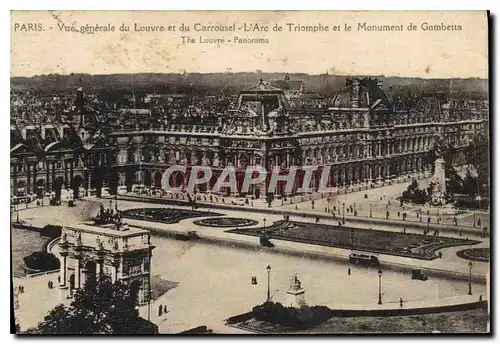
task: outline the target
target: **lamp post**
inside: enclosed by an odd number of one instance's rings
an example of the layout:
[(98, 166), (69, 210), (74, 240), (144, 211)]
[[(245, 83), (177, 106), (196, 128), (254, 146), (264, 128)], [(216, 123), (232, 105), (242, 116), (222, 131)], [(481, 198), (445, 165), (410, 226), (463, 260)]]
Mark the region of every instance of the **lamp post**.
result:
[(369, 206), (370, 210), (370, 218), (372, 218), (372, 205), (370, 202)]
[(109, 203), (109, 209), (111, 212), (112, 206), (112, 201), (110, 198)]
[(473, 216), (474, 214), (473, 221), (473, 226), (475, 229), (476, 225), (476, 214), (474, 211)]
[(343, 202), (342, 205), (342, 224), (345, 224), (345, 202)]
[(472, 295), (471, 282), (472, 269), (472, 265), (473, 265), (471, 261), (470, 260), (468, 265), (469, 267), (469, 276), (468, 291), (468, 295)]
[(16, 222), (19, 223), (19, 201), (17, 201), (16, 204)]
[(270, 278), (271, 268), (269, 264), (266, 269), (267, 271), (268, 278), (267, 293), (267, 298), (266, 302), (270, 302), (271, 297), (270, 294)]
[(382, 300), (381, 287), (381, 283), (382, 271), (380, 267), (378, 271), (379, 283), (379, 287), (378, 300), (378, 304), (381, 305), (382, 305)]

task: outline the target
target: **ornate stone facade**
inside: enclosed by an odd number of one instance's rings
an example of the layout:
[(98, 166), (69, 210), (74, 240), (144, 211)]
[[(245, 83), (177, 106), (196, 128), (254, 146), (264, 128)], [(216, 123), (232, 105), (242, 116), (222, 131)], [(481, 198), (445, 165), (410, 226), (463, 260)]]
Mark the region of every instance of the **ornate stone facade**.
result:
[[(311, 188), (318, 187), (323, 167), (331, 165), (328, 186), (366, 185), (394, 180), (402, 176), (428, 173), (433, 162), (426, 158), (437, 137), (455, 146), (454, 165), (464, 164), (463, 151), (472, 137), (478, 133), (486, 133), (488, 129), (487, 109), (479, 113), (454, 101), (448, 101), (441, 95), (424, 95), (413, 106), (407, 106), (402, 99), (393, 99), (386, 94), (377, 80), (370, 78), (348, 78), (344, 89), (337, 93), (326, 106), (298, 105), (280, 89), (261, 81), (254, 87), (240, 92), (236, 107), (228, 112), (210, 114), (216, 118), (211, 125), (188, 124), (178, 120), (148, 121), (152, 111), (121, 111), (117, 117), (129, 116), (129, 122), (106, 123), (107, 132), (103, 132), (83, 126), (77, 128), (61, 126), (54, 129), (58, 135), (48, 135), (47, 126), (11, 127), (13, 140), (11, 144), (11, 186), (14, 195), (23, 190), (28, 193), (72, 188), (76, 197), (87, 190), (99, 194), (103, 186), (108, 186), (113, 193), (121, 184), (130, 191), (135, 183), (160, 188), (163, 171), (170, 166), (179, 164), (188, 166), (187, 174), (174, 174), (175, 184), (187, 184), (191, 165), (211, 166), (215, 172), (209, 185), (197, 185), (198, 191), (203, 192), (212, 188), (222, 169), (228, 166), (234, 166), (240, 188), (246, 166), (261, 166), (270, 171), (278, 166), (282, 175), (294, 166), (315, 165), (320, 167), (313, 175)], [(258, 198), (266, 195), (267, 181), (259, 185), (252, 185), (248, 193)], [(299, 171), (292, 193), (296, 193), (302, 181), (303, 172)], [(284, 184), (279, 181), (275, 194), (285, 194)]]
[(80, 224), (77, 228), (67, 227), (63, 228), (61, 239), (59, 244), (60, 266), (60, 287), (63, 297), (70, 295), (77, 289), (83, 288), (86, 280), (91, 274), (98, 278), (99, 276), (106, 275), (110, 277), (112, 281), (120, 280), (131, 285), (135, 284), (139, 289), (139, 304), (148, 303), (149, 296), (150, 266), (153, 247), (150, 241), (150, 233), (146, 230), (123, 227), (119, 229), (114, 229), (110, 227), (98, 227)]

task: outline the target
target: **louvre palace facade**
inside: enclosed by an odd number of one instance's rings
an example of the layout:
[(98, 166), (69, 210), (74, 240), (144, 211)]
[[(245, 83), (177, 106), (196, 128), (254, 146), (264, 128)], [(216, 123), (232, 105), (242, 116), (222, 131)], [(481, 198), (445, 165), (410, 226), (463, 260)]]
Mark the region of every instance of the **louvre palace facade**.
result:
[[(187, 172), (194, 165), (211, 166), (214, 174), (210, 183), (197, 186), (200, 193), (211, 189), (222, 169), (231, 165), (235, 170), (240, 185), (247, 167), (260, 165), (270, 171), (279, 167), (279, 174), (287, 174), (291, 167), (318, 166), (312, 177), (311, 188), (317, 188), (323, 167), (330, 166), (328, 186), (340, 188), (356, 185), (377, 185), (394, 182), (399, 178), (428, 174), (433, 162), (428, 157), (437, 139), (454, 147), (453, 164), (458, 166), (465, 163), (463, 151), (474, 135), (488, 135), (488, 110), (486, 102), (448, 99), (442, 94), (423, 94), (410, 105), (399, 99), (394, 99), (382, 89), (382, 85), (376, 78), (347, 78), (345, 88), (327, 99), (305, 90), (304, 84), (285, 79), (280, 81), (260, 82), (221, 105), (217, 99), (205, 98), (202, 106), (193, 105), (183, 94), (149, 95), (144, 109), (126, 108), (116, 109), (98, 117), (89, 115), (84, 104), (87, 100), (82, 87), (78, 89), (70, 120), (14, 121), (11, 126), (11, 189), (13, 195), (53, 193), (59, 198), (62, 190), (72, 190), (75, 198), (90, 194), (99, 196), (105, 186), (113, 194), (119, 186), (126, 186), (129, 191), (136, 185), (160, 188), (163, 171), (174, 165), (187, 165)], [(247, 194), (258, 198), (266, 195), (268, 180), (252, 186)], [(172, 175), (174, 185), (186, 184), (190, 173)], [(300, 169), (291, 193), (297, 193), (303, 174)], [(279, 183), (275, 195), (285, 195), (284, 184)]]

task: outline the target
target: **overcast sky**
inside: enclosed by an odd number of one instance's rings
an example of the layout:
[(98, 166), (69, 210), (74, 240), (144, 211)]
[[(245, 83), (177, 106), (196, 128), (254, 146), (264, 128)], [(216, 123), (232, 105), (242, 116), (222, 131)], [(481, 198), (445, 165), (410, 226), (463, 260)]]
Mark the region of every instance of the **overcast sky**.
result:
[[(487, 24), (486, 12), (191, 12), (16, 12), (12, 13), (11, 76), (29, 76), (53, 73), (65, 74), (74, 73), (106, 74), (129, 73), (223, 72), (227, 71), (300, 72), (312, 74), (371, 75), (401, 76), (431, 78), (464, 77), (488, 77)], [(267, 26), (271, 32), (194, 32), (194, 23), (230, 25), (234, 22), (237, 28), (256, 23)], [(74, 25), (79, 30), (82, 25), (109, 24), (115, 25), (116, 32), (85, 34), (61, 31), (57, 25)], [(288, 32), (287, 22), (305, 25), (325, 25), (330, 27), (330, 32)], [(358, 23), (368, 25), (403, 25), (405, 31), (379, 32), (358, 31)], [(144, 26), (153, 25), (176, 25), (176, 32), (134, 32), (134, 23)], [(461, 25), (462, 31), (422, 31), (424, 21), (430, 25)], [(222, 38), (227, 42), (219, 44), (182, 43), (181, 35), (187, 35), (198, 42), (200, 38)], [(268, 38), (269, 44), (234, 44), (234, 36), (245, 38)], [(40, 23), (44, 31), (34, 32), (21, 31), (30, 23)], [(190, 26), (190, 32), (182, 33), (178, 29), (183, 22)], [(129, 24), (130, 32), (119, 31), (121, 23)], [(275, 24), (283, 26), (283, 31), (275, 33), (272, 29)], [(417, 31), (406, 31), (410, 23), (416, 25)], [(345, 24), (352, 26), (352, 31), (344, 32)], [(332, 26), (338, 26), (342, 31), (332, 32)]]

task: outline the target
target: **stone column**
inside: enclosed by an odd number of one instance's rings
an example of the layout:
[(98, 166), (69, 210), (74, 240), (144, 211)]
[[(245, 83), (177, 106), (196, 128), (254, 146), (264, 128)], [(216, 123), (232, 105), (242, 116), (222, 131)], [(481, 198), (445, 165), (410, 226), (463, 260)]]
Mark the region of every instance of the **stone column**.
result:
[(59, 279), (60, 277), (59, 287), (60, 299), (62, 300), (68, 298), (69, 286), (67, 283), (67, 257), (66, 255), (62, 255), (62, 261), (60, 267), (60, 272)]
[[(74, 174), (74, 162), (75, 161), (71, 160), (69, 162), (70, 169), (70, 173), (69, 186), (72, 187), (73, 185), (72, 186)], [(75, 199), (76, 197), (76, 192), (74, 195)]]
[(56, 179), (55, 174), (56, 176), (55, 169), (55, 165), (56, 165), (55, 161), (53, 161), (51, 162), (52, 172), (52, 176), (51, 181), (52, 179), (52, 191), (54, 191), (54, 189), (55, 177)]
[(28, 194), (32, 192), (32, 187), (31, 168), (31, 164), (29, 163), (27, 163), (26, 177), (27, 179), (27, 189), (26, 191)]
[(122, 186), (126, 184), (126, 174), (122, 172), (120, 172), (119, 175), (119, 186)]
[(50, 177), (50, 163), (47, 161), (45, 161), (45, 170), (46, 176), (45, 191), (50, 191), (52, 186), (51, 180)]
[(17, 163), (13, 165), (13, 185), (12, 194), (15, 195), (17, 194), (17, 179), (18, 167)]
[(65, 287), (66, 285), (66, 280), (67, 262), (67, 256), (63, 255), (65, 256), (62, 256), (62, 261), (60, 265), (60, 271), (59, 275), (60, 279), (60, 284), (59, 282), (60, 287)]
[(75, 271), (75, 289), (80, 289), (81, 285), (81, 274), (80, 259), (78, 259), (76, 260)]
[(102, 275), (104, 271), (103, 266), (103, 262), (105, 261), (101, 258), (98, 258), (96, 261), (96, 279), (99, 279)]
[(85, 284), (87, 280), (87, 270), (86, 268), (82, 268), (81, 271), (81, 287), (79, 287), (83, 289), (85, 286)]
[(35, 193), (37, 192), (37, 188), (36, 171), (37, 167), (36, 164), (33, 164), (32, 168), (33, 170), (32, 181), (32, 187), (33, 191), (31, 192)]
[(69, 177), (68, 161), (64, 159), (63, 161), (64, 173), (64, 187), (67, 189), (69, 185), (68, 181)]

